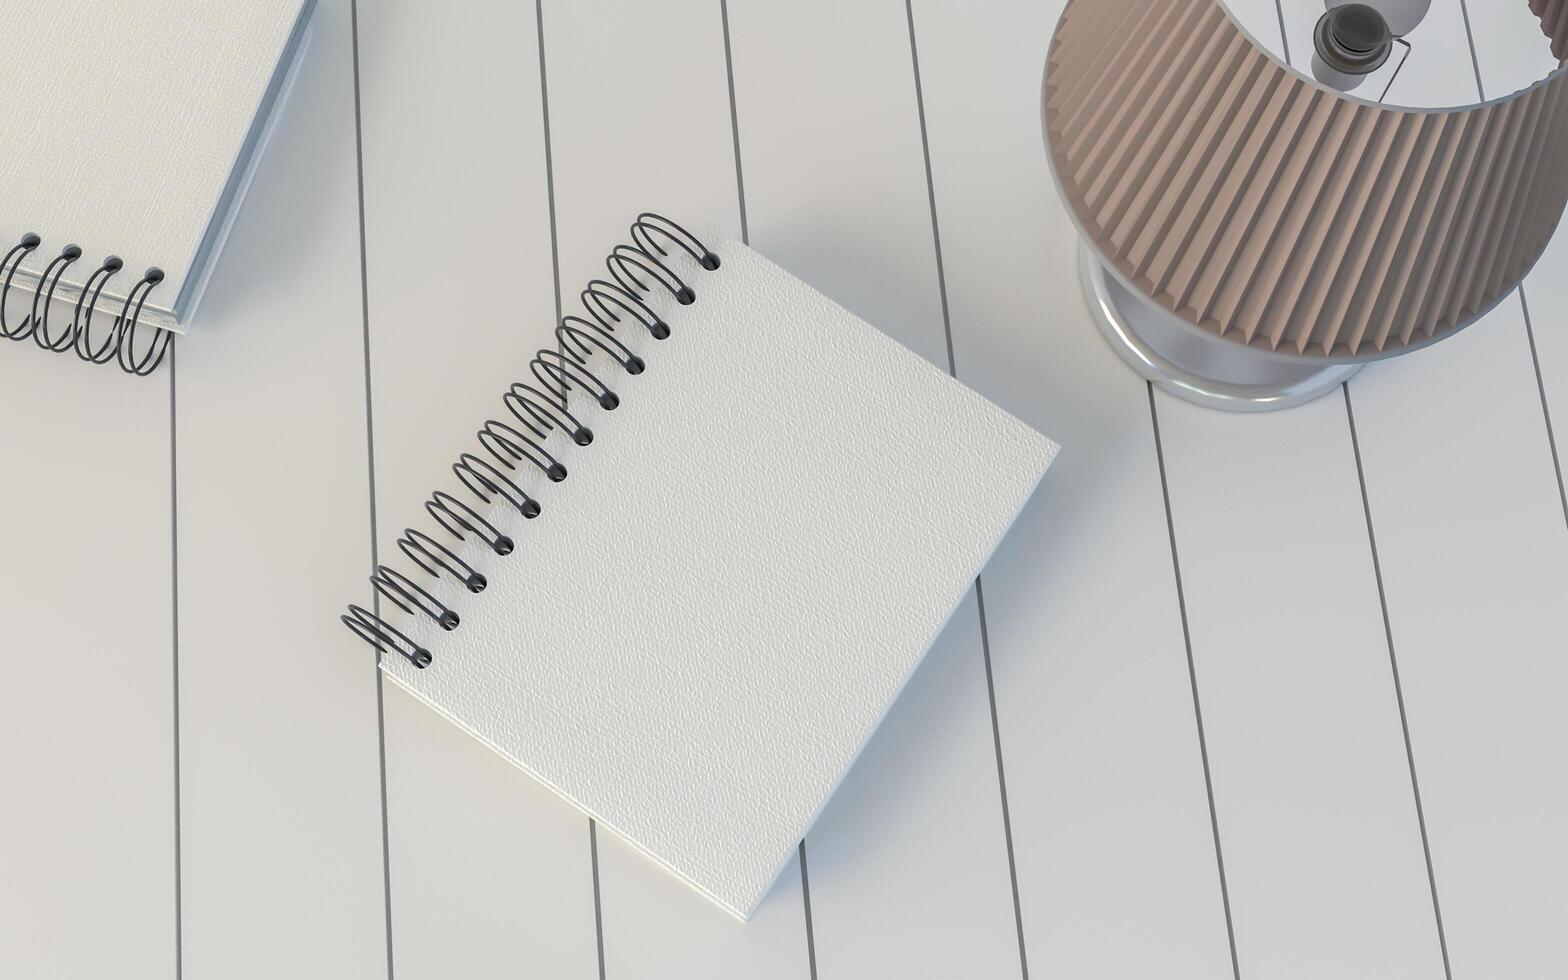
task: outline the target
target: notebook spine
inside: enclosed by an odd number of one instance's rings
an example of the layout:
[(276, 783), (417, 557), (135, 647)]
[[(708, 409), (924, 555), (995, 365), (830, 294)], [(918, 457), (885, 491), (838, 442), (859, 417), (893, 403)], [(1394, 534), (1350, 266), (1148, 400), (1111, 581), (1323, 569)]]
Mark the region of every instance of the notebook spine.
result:
[[(501, 502), (529, 521), (542, 515), (545, 505), (527, 493), (514, 476), (526, 467), (536, 468), (548, 483), (561, 483), (570, 477), (566, 465), (545, 447), (550, 433), (560, 431), (584, 448), (593, 442), (593, 432), (567, 407), (572, 392), (593, 398), (600, 408), (611, 412), (620, 406), (620, 395), (588, 366), (596, 355), (611, 358), (610, 377), (641, 374), (647, 364), (615, 335), (618, 326), (646, 330), (657, 342), (669, 338), (672, 329), (642, 297), (662, 287), (682, 306), (696, 302), (697, 294), (666, 261), (677, 246), (708, 272), (719, 268), (720, 258), (682, 226), (660, 215), (645, 211), (630, 227), (631, 244), (618, 244), (605, 259), (609, 279), (592, 279), (579, 295), (587, 316), (565, 316), (555, 328), (558, 347), (540, 349), (529, 364), (532, 381), (514, 382), (501, 398), (510, 420), (487, 419), (476, 435), (482, 454), (465, 451), (451, 467), (466, 493), (486, 508)], [(472, 593), (483, 592), (489, 581), (442, 540), (464, 543), (475, 535), (498, 557), (510, 555), (518, 545), (466, 501), (446, 491), (436, 491), (424, 506), (436, 525), (435, 534), (412, 528), (405, 529), (396, 546), (416, 569), (414, 577), (382, 563), (369, 578), (377, 598), (374, 611), (352, 604), (340, 621), (381, 653), (394, 652), (420, 669), (432, 665), (435, 655), (379, 614), (382, 599), (411, 616), (426, 616), (447, 632), (461, 628), (461, 614), (444, 603), (419, 580), (448, 578)]]
[[(15, 283), (23, 262), (43, 244), (39, 235), (28, 233), (0, 259), (0, 337), (21, 342), (31, 339), (42, 349), (57, 353), (72, 351), (82, 360), (97, 364), (113, 362), (129, 374), (147, 376), (158, 368), (172, 340), (172, 333), (155, 327), (145, 348), (137, 353), (136, 335), (144, 307), (151, 292), (165, 279), (163, 271), (150, 267), (118, 303), (119, 308), (110, 322), (107, 311), (100, 317), (100, 306), (115, 307), (115, 299), (102, 295), (109, 282), (123, 270), (123, 260), (111, 255), (87, 278), (74, 305), (69, 323), (61, 323), (61, 311), (55, 310), (57, 290), (69, 269), (82, 258), (83, 250), (74, 244), (65, 246), (30, 286)], [(12, 324), (13, 291), (27, 314)]]

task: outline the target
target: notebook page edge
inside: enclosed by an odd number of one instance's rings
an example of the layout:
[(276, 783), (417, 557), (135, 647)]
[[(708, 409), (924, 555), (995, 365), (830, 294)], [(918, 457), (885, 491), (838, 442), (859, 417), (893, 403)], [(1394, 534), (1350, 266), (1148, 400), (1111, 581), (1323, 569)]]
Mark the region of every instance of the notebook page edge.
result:
[(384, 676), (409, 695), (438, 714), (480, 744), (542, 786), (557, 800), (576, 810), (616, 836), (660, 868), (743, 924), (749, 919), (760, 899), (743, 910), (688, 876), (617, 827), (582, 801), (481, 734), (457, 716), (409, 684), (394, 671), (389, 670), (386, 657), (377, 666)]
[(300, 11), (243, 141), (231, 162), (228, 180), (213, 207), (208, 226), (195, 250), (185, 261), (185, 270), (178, 293), (168, 312), (177, 332), (183, 333), (191, 324), (257, 171), (275, 134), (285, 108), (293, 95), (301, 69), (308, 54), (314, 34), (314, 17), (318, 0), (302, 0)]

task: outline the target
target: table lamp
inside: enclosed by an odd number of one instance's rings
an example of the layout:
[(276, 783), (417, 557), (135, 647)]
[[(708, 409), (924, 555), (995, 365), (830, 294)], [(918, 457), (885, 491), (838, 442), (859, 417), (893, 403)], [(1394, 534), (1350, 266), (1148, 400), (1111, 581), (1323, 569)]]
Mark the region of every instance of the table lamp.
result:
[[(1314, 79), (1296, 72), (1261, 47), (1218, 0), (1069, 0), (1051, 43), (1043, 86), (1043, 127), (1053, 176), (1081, 235), (1081, 278), (1094, 319), (1111, 345), (1136, 371), (1179, 398), (1224, 409), (1254, 411), (1297, 405), (1332, 390), (1366, 363), (1434, 343), (1475, 321), (1514, 289), (1543, 251), (1568, 200), (1568, 78), (1562, 66), (1529, 88), (1482, 104), (1438, 110), (1387, 106), (1345, 93), (1339, 81), (1377, 70), (1425, 13), (1430, 0), (1328, 4), (1314, 34)], [(1559, 62), (1568, 52), (1568, 0), (1528, 0)]]

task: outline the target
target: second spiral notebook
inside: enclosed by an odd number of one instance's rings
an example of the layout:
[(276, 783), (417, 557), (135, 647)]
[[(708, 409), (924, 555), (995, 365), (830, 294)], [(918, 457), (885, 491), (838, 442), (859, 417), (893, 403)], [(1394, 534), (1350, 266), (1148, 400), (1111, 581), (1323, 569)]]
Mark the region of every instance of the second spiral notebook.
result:
[(584, 296), (587, 309), (556, 332), (561, 345), (518, 367), (520, 380), (456, 466), (454, 484), (431, 498), (431, 526), (406, 532), (398, 559), (378, 569), (379, 615), (355, 606), (344, 620), (380, 650), (386, 676), (738, 918), (751, 915), (1048, 468), (1057, 446), (741, 243), (644, 214)]

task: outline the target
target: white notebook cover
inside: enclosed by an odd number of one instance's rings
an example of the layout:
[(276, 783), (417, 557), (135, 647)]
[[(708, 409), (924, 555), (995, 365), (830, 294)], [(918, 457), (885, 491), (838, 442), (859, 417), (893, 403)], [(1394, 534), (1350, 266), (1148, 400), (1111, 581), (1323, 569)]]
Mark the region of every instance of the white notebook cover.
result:
[(0, 254), (31, 232), (43, 241), (22, 263), (23, 274), (38, 274), (68, 243), (80, 246), (84, 255), (68, 272), (57, 294), (69, 303), (87, 275), (112, 254), (123, 258), (125, 266), (104, 294), (121, 298), (147, 267), (160, 267), (167, 276), (150, 298), (143, 320), (173, 327), (173, 304), (204, 270), (202, 254), (218, 245), (228, 203), (243, 191), (241, 171), (262, 131), (257, 119), (281, 85), (291, 49), (299, 44), (314, 0), (135, 0), (131, 2), (65, 2), (61, 0), (0, 0), (6, 55), (0, 59), (0, 147)]
[(666, 341), (617, 332), (648, 363), (645, 373), (630, 377), (606, 356), (592, 362), (623, 400), (613, 413), (577, 397), (571, 407), (596, 436), (586, 448), (553, 433), (549, 446), (570, 472), (556, 485), (525, 465), (524, 487), (544, 508), (533, 521), (498, 507), (485, 515), (518, 543), (504, 558), (475, 541), (457, 552), (490, 580), (479, 596), (443, 580), (437, 595), (463, 619), (447, 633), (422, 616), (397, 622), (435, 658), (425, 670), (394, 654), (382, 657), (387, 676), (737, 917), (745, 919), (762, 898), (1041, 478), (1057, 446), (737, 241), (699, 231), (723, 262), (711, 273), (686, 260), (678, 270), (697, 292), (696, 303), (679, 307), (662, 291), (653, 301), (673, 330)]

